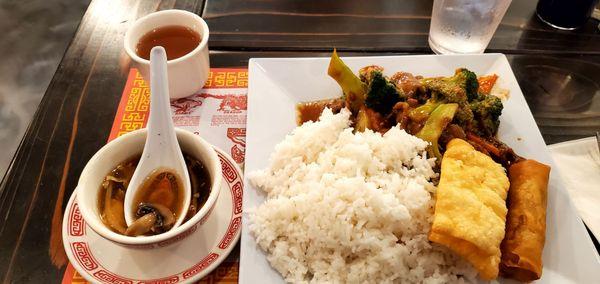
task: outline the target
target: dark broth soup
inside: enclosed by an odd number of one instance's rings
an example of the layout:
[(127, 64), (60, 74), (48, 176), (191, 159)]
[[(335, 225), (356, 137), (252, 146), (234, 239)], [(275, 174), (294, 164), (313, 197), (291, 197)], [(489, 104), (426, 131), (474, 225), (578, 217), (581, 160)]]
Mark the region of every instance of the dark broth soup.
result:
[[(103, 223), (112, 230), (121, 234), (134, 236), (141, 235), (155, 235), (170, 230), (174, 222), (182, 214), (186, 214), (185, 222), (195, 215), (207, 200), (210, 193), (210, 176), (204, 164), (188, 155), (184, 154), (184, 158), (190, 175), (192, 194), (189, 207), (187, 212), (182, 212), (183, 199), (181, 179), (169, 171), (159, 170), (150, 175), (145, 181), (134, 199), (135, 208), (124, 209), (124, 199), (126, 191), (134, 171), (139, 161), (139, 156), (127, 160), (121, 163), (116, 167), (105, 177), (100, 189), (98, 200), (98, 206)], [(136, 220), (131, 226), (127, 227), (124, 216), (124, 210), (133, 210)]]

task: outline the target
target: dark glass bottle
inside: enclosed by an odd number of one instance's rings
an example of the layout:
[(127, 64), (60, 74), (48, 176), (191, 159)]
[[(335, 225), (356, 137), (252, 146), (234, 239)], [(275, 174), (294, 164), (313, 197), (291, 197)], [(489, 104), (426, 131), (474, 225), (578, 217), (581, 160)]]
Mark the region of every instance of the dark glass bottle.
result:
[(551, 26), (559, 29), (572, 30), (580, 27), (584, 25), (590, 17), (598, 1), (599, 0), (539, 0), (537, 7), (537, 15), (542, 21)]

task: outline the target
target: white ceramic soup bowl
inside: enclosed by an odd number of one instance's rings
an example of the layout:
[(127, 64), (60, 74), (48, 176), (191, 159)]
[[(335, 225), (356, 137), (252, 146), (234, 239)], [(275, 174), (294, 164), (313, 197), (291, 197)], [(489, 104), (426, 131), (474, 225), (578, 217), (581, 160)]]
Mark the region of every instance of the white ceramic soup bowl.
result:
[(211, 191), (207, 201), (193, 217), (179, 226), (161, 234), (150, 236), (139, 236), (135, 237), (122, 235), (111, 230), (101, 220), (101, 213), (98, 207), (98, 201), (101, 185), (106, 175), (119, 164), (142, 153), (147, 133), (145, 128), (128, 133), (113, 140), (100, 149), (88, 162), (81, 174), (76, 191), (78, 204), (84, 219), (93, 230), (104, 238), (124, 246), (145, 249), (158, 248), (181, 241), (192, 233), (202, 225), (212, 210), (219, 195), (222, 177), (221, 164), (215, 151), (211, 145), (198, 136), (186, 130), (176, 129), (177, 137), (183, 152), (197, 159), (203, 163), (209, 172), (211, 180)]
[(169, 94), (172, 99), (186, 97), (194, 94), (201, 90), (207, 80), (210, 70), (208, 45), (209, 33), (208, 25), (201, 17), (193, 13), (183, 10), (164, 10), (149, 14), (135, 21), (125, 34), (124, 47), (127, 54), (133, 60), (133, 64), (140, 72), (147, 82), (150, 80), (149, 71), (149, 60), (139, 57), (136, 52), (136, 47), (141, 38), (149, 32), (157, 28), (168, 26), (184, 26), (196, 32), (201, 36), (201, 40), (199, 44), (194, 50), (183, 56), (172, 60), (168, 60), (167, 65), (169, 81)]

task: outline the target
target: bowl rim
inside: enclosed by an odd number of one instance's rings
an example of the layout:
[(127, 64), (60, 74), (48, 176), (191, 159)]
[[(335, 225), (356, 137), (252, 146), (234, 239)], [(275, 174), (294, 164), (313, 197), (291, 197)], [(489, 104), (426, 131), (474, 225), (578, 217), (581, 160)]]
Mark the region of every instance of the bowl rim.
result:
[[(206, 202), (194, 216), (187, 221), (183, 223), (178, 227), (163, 233), (151, 236), (139, 236), (135, 237), (122, 235), (113, 231), (106, 227), (97, 214), (90, 208), (85, 200), (90, 195), (80, 188), (90, 186), (83, 185), (94, 165), (101, 162), (106, 153), (118, 147), (122, 147), (123, 142), (140, 136), (144, 136), (144, 142), (147, 131), (146, 127), (122, 135), (111, 141), (98, 150), (89, 160), (81, 173), (76, 190), (79, 207), (84, 220), (94, 231), (102, 237), (117, 243), (128, 245), (149, 245), (159, 243), (181, 235), (200, 223), (205, 216), (211, 211), (215, 204), (220, 192), (222, 179), (221, 168), (221, 163), (213, 146), (199, 136), (180, 128), (176, 128), (176, 132), (178, 139), (189, 139), (195, 143), (200, 144), (202, 148), (210, 150), (207, 153), (215, 175), (211, 175), (212, 183), (211, 191)], [(114, 166), (121, 161), (110, 161)], [(98, 191), (94, 191), (96, 197), (94, 197), (97, 205), (97, 195)], [(140, 154), (143, 147), (143, 142), (140, 147)]]

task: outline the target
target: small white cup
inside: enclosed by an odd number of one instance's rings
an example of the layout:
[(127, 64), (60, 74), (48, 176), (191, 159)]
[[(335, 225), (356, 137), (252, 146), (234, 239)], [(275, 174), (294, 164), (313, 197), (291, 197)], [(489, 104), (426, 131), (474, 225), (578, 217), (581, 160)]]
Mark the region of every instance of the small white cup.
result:
[(202, 89), (208, 77), (210, 69), (208, 46), (209, 32), (208, 26), (204, 20), (199, 16), (193, 13), (183, 10), (164, 10), (158, 12), (152, 13), (141, 18), (134, 22), (125, 35), (124, 46), (126, 52), (133, 61), (134, 65), (140, 72), (145, 79), (149, 82), (149, 61), (138, 56), (136, 52), (136, 47), (140, 39), (146, 34), (156, 28), (167, 26), (184, 26), (198, 33), (201, 37), (201, 41), (199, 45), (189, 53), (181, 57), (167, 61), (169, 82), (169, 90), (170, 98), (175, 99), (189, 96), (196, 93)]

